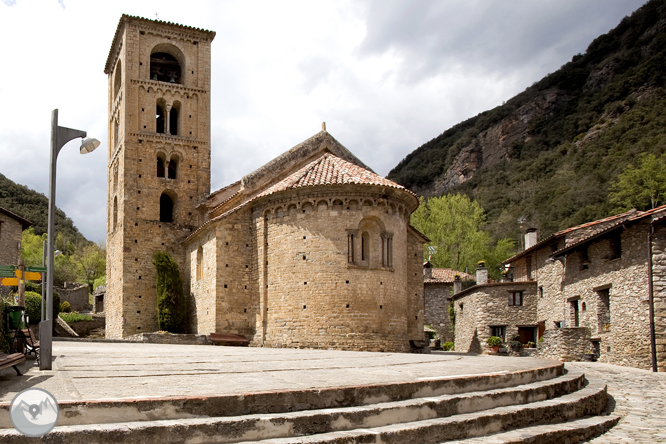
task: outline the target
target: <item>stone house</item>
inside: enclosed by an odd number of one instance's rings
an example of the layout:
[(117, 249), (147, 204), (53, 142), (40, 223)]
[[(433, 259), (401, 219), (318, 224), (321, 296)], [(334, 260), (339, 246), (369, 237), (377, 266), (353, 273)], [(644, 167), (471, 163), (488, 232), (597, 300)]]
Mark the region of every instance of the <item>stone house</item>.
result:
[[(600, 361), (646, 369), (652, 368), (652, 359), (661, 371), (666, 370), (666, 283), (664, 276), (666, 270), (665, 237), (666, 206), (643, 212), (634, 210), (560, 231), (539, 242), (534, 231), (526, 234), (526, 250), (505, 261), (513, 277), (512, 282), (490, 285), (495, 292), (502, 286), (525, 285), (525, 296), (535, 294), (533, 312), (529, 325), (534, 326), (537, 337), (542, 339), (535, 356), (575, 360), (588, 351), (594, 352)], [(491, 326), (487, 318), (479, 317), (470, 323), (456, 324), (456, 333), (460, 330), (460, 348), (469, 347), (470, 337), (476, 334), (479, 338), (481, 351), (488, 347), (482, 340), (490, 334)], [(489, 302), (485, 287), (455, 296), (458, 304), (471, 305), (474, 298)], [(512, 325), (509, 307), (505, 303), (492, 321)], [(655, 336), (654, 347), (650, 344), (652, 330)]]
[(17, 265), (20, 258), (21, 249), (22, 231), (31, 226), (30, 222), (4, 208), (0, 207), (0, 265)]
[(453, 342), (454, 338), (449, 312), (449, 308), (454, 291), (458, 292), (465, 288), (472, 286), (475, 282), (475, 277), (469, 274), (448, 268), (432, 268), (429, 261), (424, 264), (424, 285), (425, 307), (425, 324), (431, 327), (436, 333), (441, 342)]
[(160, 21), (122, 15), (104, 70), (109, 76), (109, 164), (106, 301), (107, 337), (116, 338), (157, 330), (157, 300), (153, 254), (165, 250), (178, 262), (190, 307), (188, 331), (199, 334), (232, 333), (244, 335), (253, 346), (330, 348), (358, 350), (409, 351), (412, 345), (423, 340), (424, 312), (422, 257), (425, 237), (409, 225), (409, 217), (419, 204), (416, 195), (403, 187), (377, 175), (330, 135), (325, 129), (234, 183), (210, 194), (210, 45), (216, 33)]

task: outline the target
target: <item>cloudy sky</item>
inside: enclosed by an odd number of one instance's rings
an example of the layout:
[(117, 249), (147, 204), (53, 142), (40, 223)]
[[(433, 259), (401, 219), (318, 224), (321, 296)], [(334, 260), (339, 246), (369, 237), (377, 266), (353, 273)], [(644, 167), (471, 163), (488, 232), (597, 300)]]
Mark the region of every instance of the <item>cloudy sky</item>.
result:
[(407, 154), (456, 123), (502, 103), (586, 49), (595, 37), (610, 30), (624, 17), (642, 5), (645, 0), (426, 0), (184, 1), (0, 0), (0, 98), (0, 173), (45, 195), (48, 191), (50, 117), (52, 109), (59, 108), (60, 125), (84, 130), (103, 142), (99, 150), (82, 157), (74, 140), (59, 155), (57, 203), (89, 240), (104, 241), (106, 229), (107, 78), (102, 69), (121, 13), (174, 22), (218, 32), (212, 46), (212, 191), (234, 181), (319, 131), (324, 120), (330, 133), (378, 173), (385, 176)]

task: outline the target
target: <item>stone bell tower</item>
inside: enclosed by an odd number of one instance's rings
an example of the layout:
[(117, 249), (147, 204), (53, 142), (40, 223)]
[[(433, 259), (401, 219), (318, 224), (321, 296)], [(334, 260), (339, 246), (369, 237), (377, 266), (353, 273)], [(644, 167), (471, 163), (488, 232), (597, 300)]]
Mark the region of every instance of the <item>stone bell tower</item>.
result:
[(105, 304), (107, 338), (120, 338), (139, 333), (157, 331), (157, 301), (153, 255), (158, 251), (167, 251), (178, 261), (183, 279), (187, 279), (183, 250), (179, 244), (194, 228), (202, 223), (196, 207), (210, 192), (210, 125), (211, 44), (216, 32), (171, 23), (123, 15), (119, 22), (106, 63), (105, 72), (108, 76), (108, 123), (109, 133), (107, 209), (107, 288)]

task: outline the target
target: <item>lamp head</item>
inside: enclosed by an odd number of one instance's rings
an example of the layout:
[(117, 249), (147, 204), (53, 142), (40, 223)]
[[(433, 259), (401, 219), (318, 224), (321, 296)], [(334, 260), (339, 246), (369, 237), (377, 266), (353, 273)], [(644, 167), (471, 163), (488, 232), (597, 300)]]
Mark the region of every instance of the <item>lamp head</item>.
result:
[(100, 141), (94, 138), (84, 138), (81, 144), (80, 151), (81, 154), (85, 154), (89, 153), (93, 151), (100, 145)]

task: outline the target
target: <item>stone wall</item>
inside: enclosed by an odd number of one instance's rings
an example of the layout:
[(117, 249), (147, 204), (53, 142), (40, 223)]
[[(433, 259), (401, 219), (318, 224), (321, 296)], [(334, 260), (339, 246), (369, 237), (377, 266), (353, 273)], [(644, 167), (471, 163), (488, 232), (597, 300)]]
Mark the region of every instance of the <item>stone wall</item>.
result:
[(662, 220), (662, 223), (655, 225), (655, 229), (653, 237), (653, 290), (655, 321), (655, 329), (657, 360), (658, 368), (660, 372), (666, 372), (666, 226)]
[(65, 287), (55, 287), (53, 291), (59, 295), (61, 304), (66, 301), (70, 303), (71, 309), (73, 311), (89, 311), (93, 308), (89, 301), (88, 284), (79, 284), (65, 283)]
[(538, 347), (536, 352), (531, 356), (537, 358), (552, 359), (566, 361), (578, 361), (582, 360), (582, 355), (586, 353), (594, 350), (590, 337), (590, 332), (588, 328), (584, 327), (573, 327), (571, 328), (561, 328), (546, 330), (543, 335), (543, 341), (538, 343)]
[[(455, 350), (465, 352), (480, 352), (489, 350), (486, 340), (491, 336), (491, 327), (505, 327), (505, 340), (509, 341), (518, 334), (519, 327), (532, 328), (537, 329), (537, 287), (535, 282), (510, 282), (506, 283), (500, 283), (477, 285), (461, 292), (454, 296), (454, 303), (456, 316), (455, 335)], [(518, 306), (509, 306), (509, 293), (517, 291), (523, 291), (523, 304)]]
[(449, 314), (449, 307), (451, 300), (453, 288), (453, 283), (429, 283), (424, 286), (425, 300), (425, 323), (435, 330), (442, 343), (447, 342), (453, 342), (454, 336)]
[[(567, 253), (566, 262), (564, 298), (567, 302), (567, 327), (585, 326), (590, 330), (592, 337), (600, 341), (600, 361), (618, 365), (624, 365), (646, 369), (651, 369), (650, 352), (647, 257), (648, 252), (647, 245), (648, 223), (643, 221), (632, 225), (625, 229), (618, 229), (607, 236), (587, 243), (581, 249)], [(611, 259), (611, 249), (612, 235), (618, 234), (621, 230), (621, 257)], [(578, 305), (579, 325), (575, 325), (575, 305)], [(605, 294), (609, 294), (609, 304), (604, 302)]]
[(0, 265), (17, 265), (20, 258), (20, 251), (19, 247), (22, 237), (22, 224), (13, 218), (0, 212)]
[[(190, 274), (196, 277), (196, 252), (202, 246), (205, 265), (202, 279), (191, 283), (190, 290), (196, 305), (197, 331), (204, 334), (214, 331), (242, 334), (251, 340), (251, 346), (326, 348), (384, 351), (409, 351), (409, 340), (423, 340), (424, 310), (422, 261), (422, 239), (408, 228), (408, 209), (399, 199), (386, 198), (386, 194), (373, 192), (371, 187), (361, 194), (357, 185), (335, 190), (321, 187), (308, 193), (289, 192), (260, 201), (210, 225), (187, 242)], [(355, 263), (350, 263), (350, 230), (358, 233), (354, 246)], [(362, 254), (360, 236), (367, 231), (369, 246), (366, 257)], [(392, 256), (388, 260), (383, 235), (392, 235)], [(215, 331), (209, 327), (214, 320)]]

